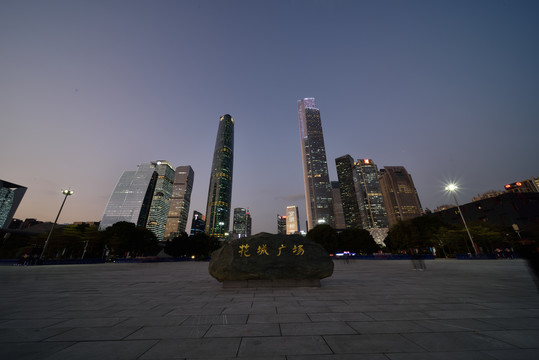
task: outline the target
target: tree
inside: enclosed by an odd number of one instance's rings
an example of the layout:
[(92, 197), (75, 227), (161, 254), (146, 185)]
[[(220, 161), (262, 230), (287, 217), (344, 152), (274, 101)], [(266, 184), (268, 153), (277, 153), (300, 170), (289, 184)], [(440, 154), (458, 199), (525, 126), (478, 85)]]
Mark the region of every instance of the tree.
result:
[(149, 230), (145, 228), (136, 226), (135, 224), (127, 222), (117, 222), (103, 231), (102, 234), (104, 240), (113, 255), (124, 256), (130, 255), (131, 256), (135, 256), (154, 255), (158, 249), (158, 242), (156, 236)]
[(356, 253), (365, 254), (371, 254), (377, 252), (380, 248), (378, 244), (375, 241), (370, 232), (364, 229), (347, 229), (338, 234), (339, 242), (339, 249), (343, 251), (348, 251)]
[(316, 226), (307, 233), (306, 237), (311, 240), (321, 245), (325, 248), (328, 253), (333, 254), (338, 250), (338, 236), (336, 230), (330, 226), (325, 224), (321, 224)]
[(212, 252), (219, 248), (221, 244), (218, 239), (209, 236), (203, 233), (198, 233), (189, 237), (185, 232), (178, 237), (176, 237), (167, 243), (164, 250), (168, 255), (176, 257), (186, 257), (190, 258), (193, 256), (198, 259), (203, 258), (208, 258)]

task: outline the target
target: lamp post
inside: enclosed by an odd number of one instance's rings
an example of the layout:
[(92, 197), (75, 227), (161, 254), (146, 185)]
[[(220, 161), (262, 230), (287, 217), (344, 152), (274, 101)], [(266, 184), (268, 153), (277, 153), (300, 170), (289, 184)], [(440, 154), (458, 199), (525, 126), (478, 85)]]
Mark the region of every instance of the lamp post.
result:
[(72, 195), (74, 193), (72, 190), (68, 189), (69, 190), (62, 190), (62, 194), (66, 195), (65, 196), (63, 201), (56, 218), (52, 226), (45, 243), (42, 252), (40, 256), (40, 260), (42, 260), (45, 254), (46, 249), (51, 236), (55, 226), (57, 222), (64, 205), (68, 196)]
[(457, 208), (462, 220), (473, 248), (476, 256), (478, 255), (478, 252), (467, 225), (465, 220), (458, 203), (457, 199), (455, 195), (455, 191), (459, 188), (454, 184), (448, 184), (445, 188), (445, 190), (450, 192), (456, 204)]

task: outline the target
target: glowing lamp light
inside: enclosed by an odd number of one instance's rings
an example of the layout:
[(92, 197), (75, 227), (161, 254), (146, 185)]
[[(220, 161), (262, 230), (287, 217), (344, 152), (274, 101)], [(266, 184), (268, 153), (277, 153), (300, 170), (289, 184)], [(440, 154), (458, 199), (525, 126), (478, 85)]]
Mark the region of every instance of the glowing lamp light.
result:
[(506, 184), (505, 187), (506, 189), (510, 189), (511, 187), (511, 185), (510, 184)]
[(521, 182), (516, 182), (516, 186), (520, 186), (518, 187), (522, 186), (522, 183)]
[(445, 187), (445, 190), (452, 192), (456, 191), (458, 188), (456, 184), (451, 183), (449, 184)]

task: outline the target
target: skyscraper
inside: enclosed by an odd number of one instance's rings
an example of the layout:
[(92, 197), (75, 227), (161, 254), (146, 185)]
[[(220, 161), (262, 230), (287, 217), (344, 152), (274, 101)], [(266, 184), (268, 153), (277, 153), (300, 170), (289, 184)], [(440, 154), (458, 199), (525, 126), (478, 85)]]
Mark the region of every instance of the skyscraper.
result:
[(360, 212), (358, 194), (356, 191), (356, 183), (359, 183), (357, 172), (356, 172), (353, 158), (349, 155), (345, 155), (335, 159), (341, 198), (345, 224), (345, 228), (362, 228), (363, 226)]
[(174, 182), (172, 188), (172, 195), (170, 201), (170, 207), (165, 228), (164, 238), (170, 239), (175, 237), (186, 231), (189, 213), (191, 196), (194, 180), (194, 172), (191, 166), (180, 166), (175, 169)]
[(381, 190), (378, 178), (378, 171), (377, 167), (371, 159), (359, 159), (354, 165), (357, 174), (356, 187), (356, 191), (358, 192), (360, 201), (360, 211), (364, 229), (378, 228), (387, 228), (388, 224), (387, 215)]
[(300, 232), (299, 212), (297, 206), (287, 206), (286, 211), (286, 234), (288, 235), (295, 234), (299, 234)]
[(137, 171), (125, 171), (120, 178), (110, 198), (101, 221), (99, 229), (103, 230), (117, 222), (124, 221), (133, 223), (139, 226), (146, 226), (157, 178), (157, 173), (151, 163), (144, 163), (139, 165)]
[(325, 148), (319, 109), (316, 107), (314, 98), (306, 98), (298, 101), (298, 111), (300, 130), (300, 134), (303, 168), (307, 217), (308, 231), (319, 224), (327, 224), (334, 227), (332, 190), (329, 178)]
[(286, 216), (277, 215), (277, 229), (278, 229), (277, 233), (280, 234), (286, 234)]
[(206, 228), (205, 232), (210, 236), (214, 237), (225, 238), (229, 230), (232, 187), (233, 165), (234, 125), (234, 119), (227, 114), (220, 117), (219, 125), (215, 147), (210, 181), (208, 193), (206, 216)]
[(237, 239), (238, 238), (242, 238), (251, 236), (251, 218), (250, 213), (247, 209), (243, 208), (235, 208), (233, 218), (234, 218), (233, 223), (233, 237)]
[(27, 189), (26, 187), (12, 183), (6, 181), (0, 180), (0, 228), (6, 228), (9, 226), (12, 219)]
[(159, 161), (151, 162), (151, 165), (155, 170), (157, 174), (157, 179), (153, 195), (147, 222), (146, 228), (154, 233), (159, 241), (163, 240), (166, 224), (170, 206), (170, 198), (172, 195), (174, 176), (174, 167), (168, 162), (160, 159)]
[(379, 181), (388, 217), (389, 227), (395, 224), (400, 220), (406, 220), (421, 216), (422, 212), (420, 201), (411, 176), (403, 166), (386, 166), (380, 172)]
[(193, 236), (199, 233), (204, 233), (205, 229), (205, 216), (199, 212), (195, 210), (193, 213), (192, 222), (190, 232), (190, 236)]
[(343, 204), (341, 199), (340, 186), (338, 181), (331, 181), (333, 201), (334, 217), (335, 229), (340, 230), (347, 229), (345, 221), (343, 208)]

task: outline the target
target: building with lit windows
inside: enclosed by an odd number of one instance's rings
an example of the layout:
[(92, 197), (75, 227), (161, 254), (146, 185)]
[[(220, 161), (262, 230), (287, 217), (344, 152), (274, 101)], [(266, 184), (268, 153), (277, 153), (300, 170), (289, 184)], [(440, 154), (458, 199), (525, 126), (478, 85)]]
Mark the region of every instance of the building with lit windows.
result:
[(194, 172), (191, 166), (178, 166), (175, 170), (174, 180), (172, 188), (172, 194), (170, 200), (170, 207), (165, 228), (164, 238), (171, 239), (178, 236), (186, 231), (190, 207), (190, 202), (194, 179)]
[(277, 233), (280, 234), (286, 234), (286, 216), (277, 215)]
[(194, 211), (193, 214), (191, 227), (190, 232), (190, 236), (193, 236), (199, 233), (204, 233), (205, 229), (205, 216), (201, 213), (197, 211)]
[(346, 229), (357, 228), (362, 228), (363, 226), (360, 210), (360, 201), (358, 198), (358, 192), (356, 191), (356, 187), (359, 182), (355, 168), (355, 163), (353, 159), (350, 155), (345, 155), (335, 159), (338, 179), (345, 226)]
[(230, 225), (230, 214), (232, 190), (233, 162), (234, 132), (234, 119), (227, 114), (220, 117), (219, 125), (214, 152), (208, 195), (206, 213), (206, 226), (205, 233), (212, 237), (227, 238)]
[(341, 198), (340, 185), (338, 181), (331, 181), (333, 201), (334, 218), (335, 230), (342, 230), (347, 229), (344, 216), (343, 205)]
[(298, 101), (298, 113), (300, 129), (300, 135), (303, 169), (305, 192), (308, 230), (310, 230), (319, 224), (327, 224), (334, 227), (332, 190), (329, 178), (324, 140), (321, 122), (320, 110), (316, 106), (314, 98), (306, 98)]
[(0, 228), (8, 228), (15, 213), (28, 187), (26, 187), (2, 180), (0, 180)]
[(300, 224), (298, 207), (296, 206), (287, 206), (286, 211), (286, 234), (288, 235), (295, 234), (299, 234), (300, 232)]
[(124, 221), (129, 222), (142, 227), (146, 226), (150, 210), (150, 207), (158, 176), (154, 166), (150, 163), (144, 163), (139, 165), (137, 171), (125, 171), (120, 178), (108, 202), (98, 229), (103, 230), (117, 222)]
[(535, 192), (539, 192), (539, 177), (537, 178), (528, 179), (517, 182), (515, 182), (510, 184), (506, 184), (504, 187), (506, 192), (522, 193)]
[(359, 207), (362, 221), (364, 229), (379, 228), (388, 228), (388, 220), (385, 205), (378, 178), (378, 170), (376, 164), (370, 159), (358, 159), (353, 166), (357, 175), (355, 184), (357, 193), (360, 200)]
[(423, 212), (418, 195), (411, 176), (403, 166), (386, 166), (380, 172), (379, 180), (380, 186), (382, 192), (388, 219), (389, 226), (392, 226), (400, 220), (406, 220), (421, 216)]
[(154, 233), (159, 241), (163, 241), (170, 205), (170, 199), (172, 195), (174, 176), (174, 168), (169, 162), (162, 160), (151, 162), (157, 174), (157, 178), (149, 213), (146, 228)]
[(237, 239), (238, 238), (243, 238), (251, 236), (251, 218), (250, 213), (247, 209), (243, 208), (235, 208), (233, 216), (233, 238)]

